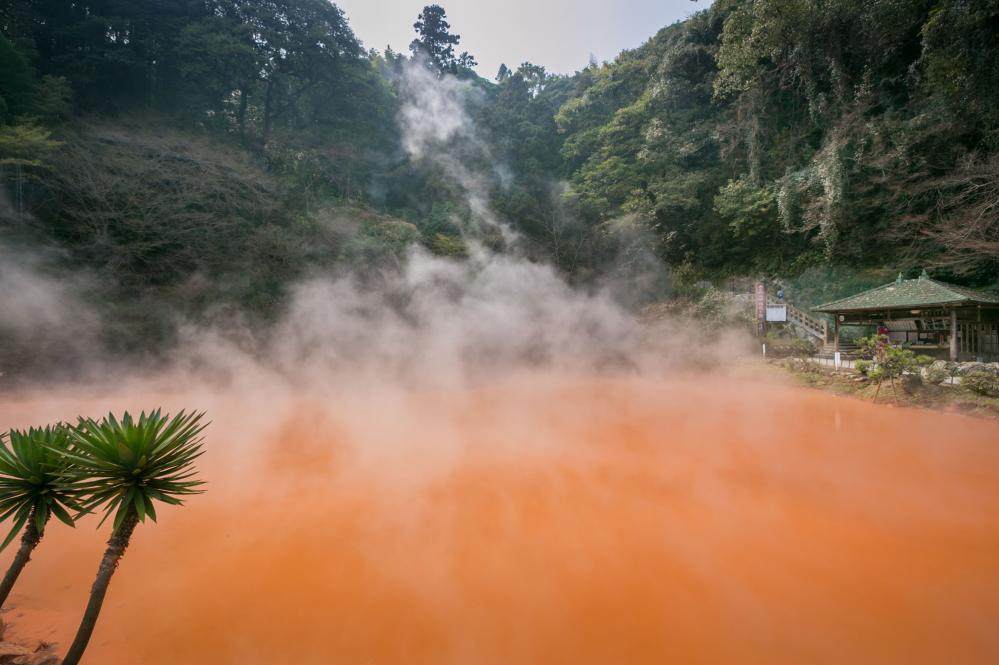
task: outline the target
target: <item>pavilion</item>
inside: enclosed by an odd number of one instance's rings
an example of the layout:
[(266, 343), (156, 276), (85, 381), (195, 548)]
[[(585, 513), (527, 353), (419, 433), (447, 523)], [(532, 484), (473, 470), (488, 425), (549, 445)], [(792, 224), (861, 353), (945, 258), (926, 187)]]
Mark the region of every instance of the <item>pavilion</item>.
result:
[(851, 296), (817, 306), (812, 310), (831, 314), (834, 318), (834, 350), (839, 351), (841, 326), (884, 326), (893, 341), (908, 344), (921, 353), (951, 360), (999, 360), (999, 295), (944, 283), (930, 278), (925, 271), (916, 279), (903, 279), (901, 273), (894, 282)]

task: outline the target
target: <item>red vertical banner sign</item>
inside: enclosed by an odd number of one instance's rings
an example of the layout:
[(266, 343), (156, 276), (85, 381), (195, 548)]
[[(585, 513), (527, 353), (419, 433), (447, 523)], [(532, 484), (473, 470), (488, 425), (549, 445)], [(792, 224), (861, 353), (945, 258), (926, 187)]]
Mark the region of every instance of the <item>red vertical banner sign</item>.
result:
[(766, 289), (763, 281), (758, 281), (755, 286), (756, 321), (757, 321), (758, 334), (762, 337), (765, 333), (766, 309)]

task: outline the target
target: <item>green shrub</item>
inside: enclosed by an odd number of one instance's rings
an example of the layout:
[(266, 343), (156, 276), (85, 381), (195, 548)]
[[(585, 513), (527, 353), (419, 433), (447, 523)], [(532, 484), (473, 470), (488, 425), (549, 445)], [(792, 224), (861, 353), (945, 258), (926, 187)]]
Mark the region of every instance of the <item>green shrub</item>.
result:
[(858, 373), (864, 376), (868, 376), (872, 368), (872, 364), (871, 361), (865, 360), (857, 360), (854, 367)]
[(854, 341), (858, 348), (857, 352), (864, 358), (869, 359), (875, 358), (878, 352), (879, 346), (879, 342), (883, 342), (883, 345), (887, 345), (887, 337), (875, 335), (864, 337), (857, 337)]
[(372, 266), (381, 267), (386, 264), (400, 261), (410, 247), (419, 241), (419, 232), (416, 226), (404, 221), (355, 207), (333, 208), (325, 212), (327, 218), (336, 220), (338, 241), (342, 248), (340, 258), (352, 267), (365, 268)]
[(978, 394), (990, 397), (999, 397), (999, 376), (990, 372), (980, 370), (971, 372), (962, 377), (962, 385), (974, 392)]
[(464, 258), (468, 256), (468, 248), (463, 239), (458, 236), (448, 235), (441, 233), (437, 233), (430, 244), (431, 251), (436, 255), (451, 258)]
[(907, 374), (921, 374), (921, 368), (932, 363), (933, 359), (925, 355), (917, 355), (911, 350), (902, 346), (893, 346), (887, 336), (881, 335), (874, 335), (869, 337), (858, 339), (861, 355), (877, 365), (874, 369), (868, 369), (867, 375), (876, 380), (887, 379), (892, 380)]

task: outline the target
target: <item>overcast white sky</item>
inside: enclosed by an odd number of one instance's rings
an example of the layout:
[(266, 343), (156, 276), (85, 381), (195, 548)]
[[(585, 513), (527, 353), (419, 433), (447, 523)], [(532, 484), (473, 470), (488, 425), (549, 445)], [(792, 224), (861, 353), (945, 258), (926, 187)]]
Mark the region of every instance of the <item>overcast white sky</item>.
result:
[[(600, 61), (611, 60), (623, 49), (637, 47), (661, 28), (711, 4), (709, 0), (500, 0), (436, 0), (445, 9), (453, 31), (463, 38), (458, 51), (467, 50), (478, 59), (478, 74), (492, 79), (502, 62), (513, 68), (525, 60), (544, 65), (552, 72), (571, 73), (585, 66), (591, 53)], [(355, 33), (367, 48), (383, 49), (390, 44), (394, 50), (405, 52), (415, 35), (412, 26), (422, 7), (434, 0), (334, 0), (345, 12)]]

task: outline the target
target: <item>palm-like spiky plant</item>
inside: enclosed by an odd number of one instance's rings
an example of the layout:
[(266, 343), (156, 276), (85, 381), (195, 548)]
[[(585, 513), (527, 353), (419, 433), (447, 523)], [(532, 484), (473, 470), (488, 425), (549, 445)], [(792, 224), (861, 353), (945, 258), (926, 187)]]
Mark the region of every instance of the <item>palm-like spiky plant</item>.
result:
[(113, 514), (113, 532), (99, 567), (84, 616), (62, 665), (77, 665), (85, 650), (97, 621), (110, 581), (138, 523), (148, 518), (156, 520), (155, 501), (181, 506), (183, 496), (198, 493), (202, 482), (194, 480), (196, 473), (193, 463), (202, 453), (202, 433), (208, 423), (201, 423), (203, 413), (179, 413), (171, 418), (157, 410), (147, 414), (143, 412), (137, 420), (127, 413), (119, 420), (110, 414), (102, 420), (82, 419), (70, 432), (73, 448), (64, 454), (71, 463), (70, 472), (89, 496), (82, 504), (85, 511), (104, 510), (104, 520)]
[(42, 428), (31, 428), (26, 431), (10, 430), (9, 435), (0, 434), (0, 521), (13, 518), (13, 525), (0, 548), (5, 549), (23, 528), (21, 545), (0, 585), (0, 607), (4, 603), (19, 576), (42, 537), (51, 515), (70, 526), (75, 526), (72, 514), (81, 511), (78, 502), (81, 495), (79, 484), (69, 473), (70, 462), (64, 454), (69, 450), (68, 429), (61, 425)]

